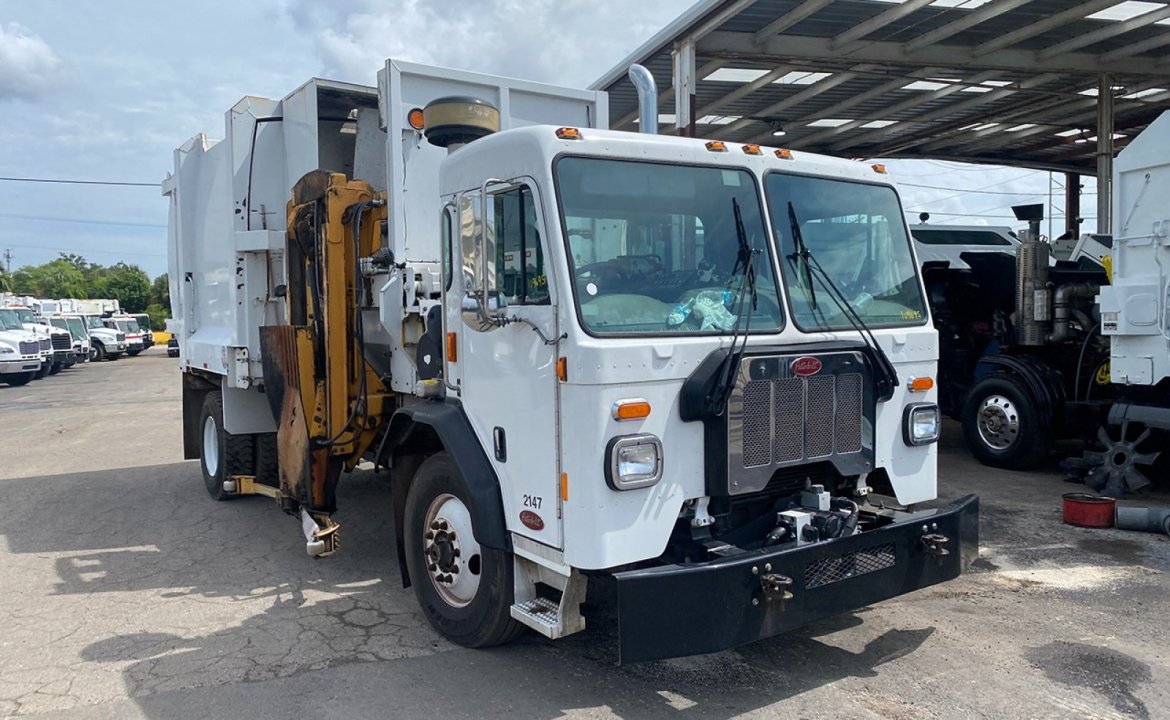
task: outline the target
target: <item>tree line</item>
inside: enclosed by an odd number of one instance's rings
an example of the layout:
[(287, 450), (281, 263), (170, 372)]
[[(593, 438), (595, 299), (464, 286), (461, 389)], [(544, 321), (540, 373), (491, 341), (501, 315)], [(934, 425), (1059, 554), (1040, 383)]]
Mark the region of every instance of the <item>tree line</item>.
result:
[(117, 299), (121, 308), (128, 313), (146, 312), (150, 316), (153, 329), (162, 329), (170, 315), (170, 303), (168, 277), (165, 273), (151, 281), (149, 277), (139, 266), (122, 262), (107, 266), (89, 262), (83, 256), (62, 252), (58, 258), (40, 265), (26, 265), (10, 272), (0, 266), (0, 290), (47, 299), (74, 298), (104, 298)]

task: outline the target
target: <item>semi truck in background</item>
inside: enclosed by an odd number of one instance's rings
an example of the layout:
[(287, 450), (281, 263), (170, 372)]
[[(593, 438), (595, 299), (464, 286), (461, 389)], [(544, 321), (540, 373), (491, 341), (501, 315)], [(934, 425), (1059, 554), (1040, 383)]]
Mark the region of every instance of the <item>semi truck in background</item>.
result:
[[(606, 130), (606, 94), (388, 60), (375, 88), (313, 79), (279, 101), (247, 96), (227, 112), (223, 141), (197, 136), (180, 147), (162, 189), (170, 203), (169, 260), (174, 329), (181, 349), (184, 456), (197, 459), (212, 499), (264, 494), (299, 521), (309, 555), (324, 557), (338, 550), (338, 479), (364, 459), (388, 467), (399, 568), (431, 624), (453, 642), (476, 647), (506, 642), (527, 626), (553, 639), (582, 630), (587, 577), (604, 574), (616, 580), (622, 662), (714, 652), (957, 577), (978, 550), (978, 500), (972, 495), (933, 509), (913, 508), (936, 499), (939, 414), (935, 384), (937, 341), (896, 189), (880, 167), (774, 148)], [(630, 70), (642, 94), (641, 128), (658, 128), (652, 77), (637, 65)], [(873, 488), (893, 496), (871, 503)]]
[(1170, 114), (1164, 114), (1121, 151), (1114, 165), (1116, 235), (1089, 234), (1049, 241), (1038, 236), (1042, 206), (1018, 206), (1016, 215), (1031, 226), (1018, 235), (1005, 228), (921, 224), (910, 227), (917, 244), (935, 324), (940, 334), (940, 404), (945, 412), (961, 421), (969, 449), (985, 465), (1010, 469), (1028, 469), (1048, 459), (1057, 440), (1075, 440), (1090, 448), (1082, 457), (1066, 461), (1068, 470), (1081, 474), (1092, 489), (1115, 496), (1148, 486), (1150, 472), (1170, 437), (1170, 324), (1167, 308), (1170, 304), (1165, 209), (1170, 187)]
[(0, 307), (0, 382), (12, 386), (23, 386), (39, 376), (43, 365), (43, 354), (40, 340), (35, 336), (24, 329), (23, 325), (14, 311)]

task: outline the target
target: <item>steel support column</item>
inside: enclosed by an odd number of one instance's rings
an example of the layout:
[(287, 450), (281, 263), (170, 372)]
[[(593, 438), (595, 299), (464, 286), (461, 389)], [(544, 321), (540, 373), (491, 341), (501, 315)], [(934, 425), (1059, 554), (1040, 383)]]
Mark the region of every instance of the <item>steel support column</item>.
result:
[(1081, 177), (1079, 173), (1065, 173), (1065, 232), (1073, 237), (1079, 237), (1080, 216), (1081, 212), (1080, 207), (1081, 192), (1080, 185)]
[(687, 38), (675, 44), (672, 53), (676, 135), (691, 137), (696, 137), (695, 116), (697, 76), (695, 67), (696, 57), (694, 38)]
[(1099, 78), (1097, 101), (1097, 233), (1106, 234), (1111, 232), (1112, 179), (1113, 161), (1113, 134), (1114, 124), (1112, 78), (1109, 74), (1102, 74)]

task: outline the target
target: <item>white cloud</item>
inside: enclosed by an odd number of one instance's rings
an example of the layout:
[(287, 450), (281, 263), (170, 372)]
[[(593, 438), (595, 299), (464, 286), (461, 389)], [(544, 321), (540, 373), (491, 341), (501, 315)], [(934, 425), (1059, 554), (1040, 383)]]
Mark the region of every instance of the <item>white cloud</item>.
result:
[(32, 99), (44, 95), (61, 84), (66, 76), (65, 65), (49, 45), (38, 36), (15, 22), (0, 26), (0, 101), (13, 98)]
[(460, 0), (396, 0), (392, 2), (360, 0), (329, 4), (328, 9), (311, 0), (288, 0), (285, 10), (300, 30), (313, 35), (328, 77), (370, 84), (387, 57), (559, 84), (583, 86), (596, 79), (687, 7), (688, 0), (650, 0), (621, 7), (584, 0), (490, 0), (470, 4)]

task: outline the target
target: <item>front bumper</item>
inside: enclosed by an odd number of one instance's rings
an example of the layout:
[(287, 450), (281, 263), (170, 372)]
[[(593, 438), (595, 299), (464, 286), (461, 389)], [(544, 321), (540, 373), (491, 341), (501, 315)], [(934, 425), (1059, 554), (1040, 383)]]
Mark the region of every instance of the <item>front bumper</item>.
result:
[(18, 359), (0, 361), (0, 374), (21, 373), (40, 370), (41, 362), (40, 358), (35, 356)]
[[(617, 573), (620, 662), (636, 662), (719, 651), (783, 633), (815, 621), (956, 578), (977, 557), (979, 500), (972, 494), (942, 508), (900, 514), (897, 520), (880, 528), (845, 538), (781, 550), (765, 549), (690, 565), (671, 565)], [(949, 541), (941, 544), (927, 536), (944, 536)]]

